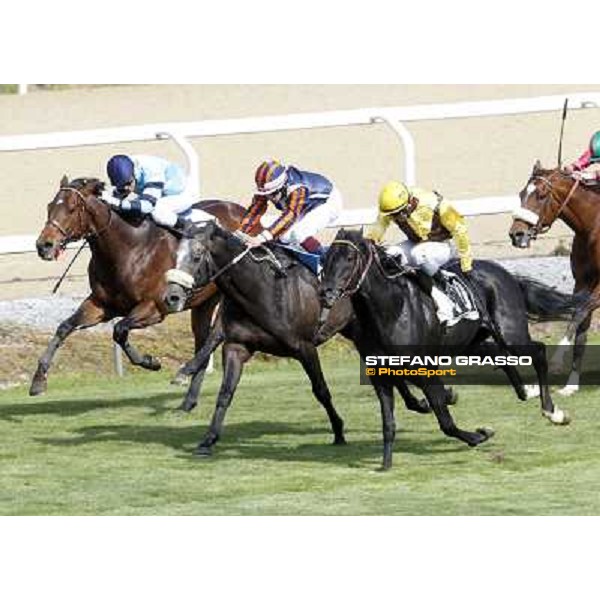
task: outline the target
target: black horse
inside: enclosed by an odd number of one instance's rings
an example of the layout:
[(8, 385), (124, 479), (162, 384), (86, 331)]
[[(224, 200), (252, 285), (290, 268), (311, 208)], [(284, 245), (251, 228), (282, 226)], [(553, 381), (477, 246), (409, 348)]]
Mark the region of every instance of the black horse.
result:
[[(360, 334), (349, 299), (338, 302), (321, 328), (319, 321), (321, 311), (318, 278), (280, 247), (269, 245), (251, 252), (239, 238), (214, 224), (210, 223), (197, 228), (194, 238), (185, 238), (180, 242), (176, 269), (168, 273), (168, 282), (165, 302), (170, 311), (180, 311), (192, 290), (214, 280), (223, 296), (218, 318), (204, 347), (195, 357), (194, 362), (199, 367), (218, 346), (223, 343), (223, 378), (214, 415), (208, 432), (195, 451), (200, 455), (208, 455), (220, 436), (225, 415), (241, 376), (244, 364), (257, 351), (299, 360), (312, 384), (313, 393), (328, 413), (334, 435), (334, 444), (345, 443), (342, 420), (333, 407), (331, 396), (323, 375), (316, 347), (339, 332), (360, 346)], [(408, 409), (426, 414), (431, 410), (427, 402), (412, 395), (403, 379), (399, 378), (392, 383), (401, 394)], [(203, 371), (193, 381), (181, 409), (190, 410), (195, 406)], [(443, 389), (445, 403), (456, 401), (453, 392)]]
[[(472, 277), (477, 290), (476, 296), (486, 320), (462, 321), (447, 330), (439, 324), (433, 299), (423, 290), (416, 277), (406, 274), (389, 278), (383, 265), (386, 259), (384, 250), (362, 236), (362, 232), (340, 230), (325, 258), (321, 291), (324, 314), (335, 309), (337, 303), (350, 296), (361, 331), (370, 333), (372, 354), (395, 355), (401, 346), (421, 346), (471, 349), (480, 353), (497, 353), (503, 351), (531, 356), (539, 381), (543, 415), (556, 424), (565, 424), (569, 421), (567, 414), (553, 404), (547, 384), (547, 364), (544, 344), (531, 339), (528, 329), (528, 311), (541, 317), (566, 317), (574, 305), (571, 298), (539, 283), (516, 278), (499, 265), (488, 261), (476, 261)], [(454, 422), (442, 395), (442, 382), (438, 377), (418, 378), (409, 379), (422, 388), (443, 432), (474, 446), (488, 440), (492, 432), (482, 428), (472, 432), (459, 429)], [(391, 466), (395, 430), (392, 386), (383, 377), (370, 378), (381, 403), (384, 434), (384, 469)], [(515, 367), (504, 367), (519, 397), (526, 400), (521, 378)], [(455, 264), (448, 267), (458, 273), (458, 268)]]

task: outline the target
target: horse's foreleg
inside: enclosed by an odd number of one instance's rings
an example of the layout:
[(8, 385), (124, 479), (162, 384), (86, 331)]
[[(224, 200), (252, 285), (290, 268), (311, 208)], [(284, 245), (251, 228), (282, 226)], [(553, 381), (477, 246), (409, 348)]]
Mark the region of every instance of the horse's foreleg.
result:
[(386, 470), (390, 469), (392, 465), (393, 447), (396, 431), (396, 426), (394, 412), (394, 403), (393, 388), (391, 385), (387, 385), (371, 380), (379, 400), (382, 420), (383, 443), (384, 441), (382, 470)]
[[(585, 326), (593, 313), (600, 304), (600, 288), (595, 288), (591, 293), (591, 299), (587, 304), (576, 311), (568, 325), (566, 331), (549, 363), (549, 368), (552, 373), (561, 374), (563, 370), (564, 359), (573, 342), (577, 343), (577, 338), (582, 330), (586, 332), (589, 327), (589, 323)], [(581, 291), (581, 286), (577, 286), (573, 293), (577, 293)], [(572, 360), (575, 361), (575, 355)]]
[(554, 404), (551, 396), (548, 384), (548, 364), (546, 354), (546, 346), (541, 342), (531, 341), (528, 352), (532, 359), (533, 365), (537, 375), (540, 392), (541, 406), (542, 414), (555, 425), (565, 425), (570, 422), (570, 418), (567, 413)]
[(54, 356), (56, 352), (70, 334), (77, 329), (82, 329), (94, 326), (101, 322), (106, 320), (106, 313), (105, 309), (97, 304), (94, 299), (90, 296), (82, 303), (74, 314), (60, 324), (42, 356), (39, 359), (37, 369), (33, 377), (29, 392), (31, 396), (39, 395), (45, 392), (47, 388), (47, 375)]
[(189, 412), (196, 407), (201, 386), (212, 354), (225, 339), (220, 320), (218, 320), (214, 325), (204, 345), (190, 362), (194, 366), (193, 376), (184, 400), (178, 409)]
[(395, 381), (395, 386), (402, 397), (406, 407), (408, 410), (422, 414), (427, 414), (431, 412), (431, 408), (426, 399), (423, 398), (419, 399), (413, 394), (404, 380), (398, 377)]
[(221, 434), (226, 413), (231, 403), (234, 394), (242, 374), (244, 364), (251, 357), (251, 353), (244, 345), (240, 344), (226, 343), (223, 348), (223, 376), (222, 383), (220, 388), (214, 413), (207, 433), (196, 449), (195, 453), (200, 456), (209, 456), (212, 452), (212, 447), (218, 440)]
[(574, 345), (572, 367), (566, 385), (558, 393), (563, 396), (569, 396), (579, 391), (579, 382), (582, 364), (587, 341), (587, 334), (591, 323), (592, 315), (591, 312), (584, 321), (579, 326), (576, 333)]
[(162, 321), (164, 317), (160, 312), (152, 299), (139, 304), (124, 318), (119, 321), (115, 326), (113, 330), (113, 339), (122, 349), (132, 364), (150, 370), (159, 370), (161, 367), (160, 361), (156, 358), (150, 355), (141, 355), (137, 349), (128, 342), (129, 334), (131, 330), (144, 328)]
[(198, 354), (204, 347), (212, 330), (214, 325), (219, 317), (219, 310), (217, 306), (220, 299), (219, 294), (212, 296), (199, 305), (191, 308), (191, 323), (195, 344), (195, 355), (179, 369), (172, 381), (174, 384), (184, 383), (187, 377), (196, 375), (201, 365), (198, 361)]
[(476, 446), (484, 442), (494, 435), (493, 429), (485, 428), (480, 428), (473, 432), (462, 430), (456, 425), (448, 409), (443, 383), (438, 378), (430, 378), (423, 388), (429, 402), (438, 421), (440, 428), (445, 435), (456, 438), (466, 443), (470, 446)]
[(323, 374), (318, 354), (314, 345), (307, 343), (302, 349), (299, 358), (302, 365), (311, 382), (313, 393), (319, 402), (324, 408), (329, 418), (334, 436), (334, 444), (345, 444), (344, 429), (344, 423), (333, 405), (331, 395)]

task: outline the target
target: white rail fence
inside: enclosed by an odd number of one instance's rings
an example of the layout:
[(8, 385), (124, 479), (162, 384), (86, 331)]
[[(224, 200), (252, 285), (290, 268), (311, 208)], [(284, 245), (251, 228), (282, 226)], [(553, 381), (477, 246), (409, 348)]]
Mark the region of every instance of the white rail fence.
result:
[[(175, 122), (91, 130), (8, 136), (0, 136), (0, 152), (11, 152), (169, 139), (173, 139), (185, 156), (191, 181), (196, 183), (196, 192), (200, 193), (199, 159), (195, 150), (186, 138), (223, 136), (348, 126), (367, 126), (377, 123), (385, 123), (395, 132), (402, 147), (403, 162), (401, 175), (408, 184), (416, 184), (416, 147), (413, 136), (405, 124), (416, 121), (439, 120), (560, 111), (568, 96), (570, 111), (600, 107), (600, 93), (589, 92), (529, 98), (391, 107), (380, 107), (328, 112), (189, 122)], [(518, 204), (517, 196), (500, 196), (456, 201), (457, 206), (467, 217), (511, 212)], [(33, 235), (0, 237), (0, 254), (35, 252)], [(367, 224), (374, 221), (376, 214), (374, 209), (345, 210), (336, 226), (349, 226)]]
[[(574, 93), (572, 94), (529, 98), (391, 107), (378, 107), (350, 110), (219, 120), (162, 123), (136, 126), (77, 131), (7, 136), (0, 136), (0, 152), (12, 152), (170, 139), (176, 143), (185, 156), (190, 180), (195, 183), (195, 191), (200, 193), (199, 157), (187, 138), (196, 138), (350, 126), (366, 126), (384, 122), (394, 131), (402, 148), (403, 165), (400, 175), (408, 184), (416, 184), (416, 143), (406, 124), (414, 121), (439, 120), (549, 112), (561, 110), (568, 96), (570, 111), (600, 107), (600, 93)], [(519, 204), (517, 196), (501, 196), (456, 201), (457, 207), (467, 216), (509, 213)], [(35, 251), (35, 235), (0, 236), (0, 254), (17, 254)], [(345, 211), (336, 226), (352, 226), (368, 224), (375, 220), (376, 210), (367, 208)], [(24, 83), (18, 91), (27, 92)]]

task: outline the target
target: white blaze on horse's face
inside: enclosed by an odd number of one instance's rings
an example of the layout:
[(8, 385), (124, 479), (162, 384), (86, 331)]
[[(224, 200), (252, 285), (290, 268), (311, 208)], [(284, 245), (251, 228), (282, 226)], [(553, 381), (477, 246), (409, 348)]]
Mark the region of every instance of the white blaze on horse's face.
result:
[(536, 185), (532, 182), (528, 184), (526, 189), (527, 197), (531, 196), (536, 190)]
[(192, 238), (183, 238), (180, 243), (178, 249), (177, 253), (176, 266), (177, 269), (183, 269), (184, 267), (189, 265), (191, 256), (192, 248)]

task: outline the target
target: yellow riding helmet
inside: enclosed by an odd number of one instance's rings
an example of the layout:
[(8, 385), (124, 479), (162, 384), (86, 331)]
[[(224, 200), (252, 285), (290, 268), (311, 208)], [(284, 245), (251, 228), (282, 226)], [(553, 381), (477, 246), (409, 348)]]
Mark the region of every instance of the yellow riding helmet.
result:
[(381, 191), (379, 197), (379, 209), (382, 214), (393, 214), (403, 209), (408, 204), (410, 197), (410, 191), (406, 185), (398, 181), (391, 181), (384, 186)]

